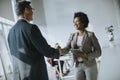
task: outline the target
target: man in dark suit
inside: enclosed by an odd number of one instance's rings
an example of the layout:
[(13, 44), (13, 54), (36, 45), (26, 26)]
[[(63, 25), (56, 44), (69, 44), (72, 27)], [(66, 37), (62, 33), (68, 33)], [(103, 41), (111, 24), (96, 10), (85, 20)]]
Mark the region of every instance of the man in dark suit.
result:
[(47, 70), (44, 58), (44, 56), (54, 58), (59, 58), (59, 49), (55, 49), (50, 46), (42, 35), (38, 27), (34, 24), (29, 23), (32, 19), (33, 13), (32, 8), (29, 1), (22, 1), (17, 4), (16, 12), (19, 18), (19, 19), (16, 23), (12, 28), (9, 33), (8, 37), (8, 41), (11, 54), (12, 54), (13, 64), (14, 76), (14, 80), (48, 80), (48, 77)]

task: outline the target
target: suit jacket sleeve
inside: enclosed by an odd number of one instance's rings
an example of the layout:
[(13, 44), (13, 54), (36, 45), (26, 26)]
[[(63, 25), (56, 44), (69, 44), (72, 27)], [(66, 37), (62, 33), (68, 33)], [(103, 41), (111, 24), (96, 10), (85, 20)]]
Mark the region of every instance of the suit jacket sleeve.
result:
[(58, 60), (59, 56), (59, 52), (58, 49), (55, 49), (53, 48), (49, 45), (48, 44), (44, 37), (42, 35), (39, 29), (36, 25), (33, 25), (31, 29), (31, 35), (30, 36), (32, 44), (33, 44), (40, 54), (41, 54), (47, 57), (57, 58)]
[(101, 48), (97, 38), (96, 37), (94, 33), (93, 32), (90, 36), (93, 47), (92, 53), (88, 54), (88, 59), (92, 59), (97, 58), (101, 56)]

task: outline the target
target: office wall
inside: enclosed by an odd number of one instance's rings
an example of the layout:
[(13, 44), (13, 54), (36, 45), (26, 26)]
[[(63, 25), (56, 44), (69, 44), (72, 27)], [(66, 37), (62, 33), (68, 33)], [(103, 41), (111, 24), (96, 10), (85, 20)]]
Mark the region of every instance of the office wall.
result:
[(11, 0), (0, 0), (0, 17), (2, 17), (12, 21), (14, 21), (14, 19), (12, 7)]
[[(91, 0), (73, 0), (69, 1), (65, 0), (35, 0), (31, 0), (32, 2), (33, 7), (35, 8), (34, 13), (34, 20), (33, 22), (37, 24), (40, 28), (43, 33), (48, 39), (47, 40), (51, 43), (49, 44), (54, 44), (55, 42), (59, 42), (63, 47), (67, 41), (68, 37), (69, 37), (70, 33), (75, 31), (73, 24), (73, 16), (74, 12), (81, 11), (87, 13), (90, 21), (90, 26), (88, 26), (93, 28), (91, 30), (95, 32), (95, 33), (98, 38), (101, 45), (102, 46), (107, 46), (108, 44), (108, 35), (105, 30), (105, 27), (112, 25), (115, 27), (114, 33), (115, 35), (115, 40), (117, 41), (119, 40), (120, 32), (119, 34), (120, 24), (120, 1), (118, 0), (102, 0), (98, 1), (94, 0), (90, 1)], [(0, 16), (1, 16), (10, 20), (14, 21), (13, 15), (12, 8), (11, 0), (0, 0)], [(62, 38), (61, 36), (62, 34)]]
[[(115, 4), (115, 3), (117, 0), (84, 0), (73, 0), (69, 1), (65, 0), (53, 0), (51, 1), (47, 0), (43, 0), (43, 4), (45, 13), (45, 18), (47, 26), (48, 36), (51, 40), (50, 40), (50, 43), (53, 44), (57, 41), (59, 43), (63, 46), (64, 46), (67, 41), (68, 37), (69, 37), (70, 33), (75, 31), (73, 24), (73, 16), (74, 12), (81, 11), (82, 11), (89, 15), (88, 16), (90, 21), (90, 27), (92, 27), (92, 31), (94, 31), (99, 40), (100, 44), (104, 47), (108, 46), (108, 35), (105, 30), (105, 26), (106, 27), (113, 25), (115, 29), (114, 31), (115, 39), (115, 40), (119, 40), (119, 33), (118, 21), (116, 16), (120, 15), (116, 12), (119, 9), (115, 7), (117, 6), (118, 8), (119, 4)], [(54, 41), (51, 41), (53, 40), (54, 38)]]
[(45, 12), (44, 11), (43, 0), (31, 0), (32, 6), (35, 10), (33, 10), (34, 14), (33, 15), (33, 19), (34, 17), (33, 22), (36, 23), (38, 25), (42, 26), (46, 26)]
[(120, 53), (120, 43), (119, 46), (116, 46), (112, 48), (107, 47), (102, 50), (103, 53), (102, 56), (99, 68), (98, 80), (120, 80), (120, 74), (119, 76), (120, 72), (120, 69), (119, 71), (120, 65), (119, 61)]

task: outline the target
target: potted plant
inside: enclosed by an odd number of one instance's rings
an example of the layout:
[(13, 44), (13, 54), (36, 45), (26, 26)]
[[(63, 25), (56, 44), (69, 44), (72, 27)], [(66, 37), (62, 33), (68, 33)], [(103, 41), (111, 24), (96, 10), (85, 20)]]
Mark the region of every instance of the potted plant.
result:
[(114, 31), (113, 25), (110, 26), (106, 28), (105, 29), (108, 34), (109, 32), (108, 38), (109, 36), (109, 41), (114, 41), (114, 35), (113, 31)]
[(106, 28), (105, 29), (107, 33), (109, 33), (108, 37), (109, 39), (109, 45), (111, 48), (114, 47), (114, 41), (113, 43), (114, 39), (114, 32), (113, 34), (114, 28), (112, 24), (111, 26), (110, 26)]

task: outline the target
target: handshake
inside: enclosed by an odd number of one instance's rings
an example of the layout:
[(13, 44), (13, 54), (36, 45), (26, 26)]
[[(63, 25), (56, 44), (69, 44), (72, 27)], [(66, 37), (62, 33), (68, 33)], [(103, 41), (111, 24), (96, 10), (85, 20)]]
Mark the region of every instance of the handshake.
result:
[(57, 42), (55, 45), (56, 50), (57, 49), (61, 48), (59, 44)]
[(62, 50), (59, 44), (57, 42), (55, 45), (55, 48), (59, 50), (60, 55), (64, 55), (62, 53)]

